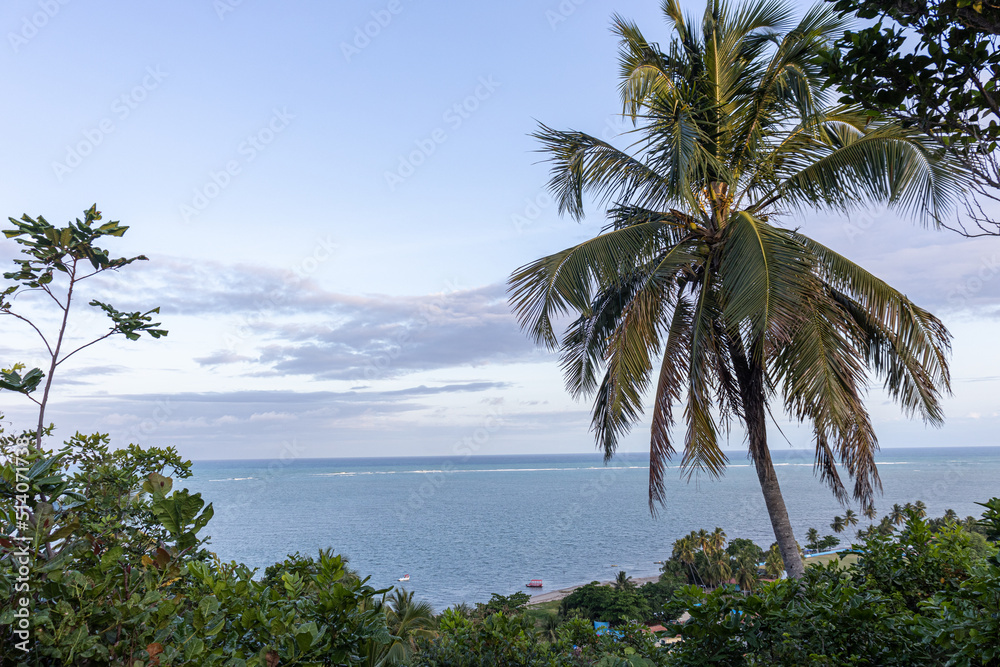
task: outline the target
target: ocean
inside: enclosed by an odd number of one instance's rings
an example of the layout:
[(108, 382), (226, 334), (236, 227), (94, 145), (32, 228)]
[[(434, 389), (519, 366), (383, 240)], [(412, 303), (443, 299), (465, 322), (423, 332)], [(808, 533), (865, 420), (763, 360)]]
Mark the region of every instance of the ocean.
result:
[[(561, 455), (196, 461), (192, 477), (174, 486), (199, 491), (216, 512), (204, 533), (212, 537), (208, 547), (224, 561), (236, 560), (261, 569), (294, 552), (314, 555), (322, 547), (348, 556), (351, 565), (378, 587), (401, 585), (440, 610), (455, 603), (485, 601), (492, 593), (543, 592), (596, 580), (610, 580), (620, 569), (635, 577), (656, 575), (659, 561), (669, 557), (673, 542), (693, 529), (722, 527), (730, 538), (750, 538), (766, 549), (774, 540), (755, 472), (744, 454), (732, 454), (725, 477), (683, 479), (675, 466), (668, 471), (668, 505), (651, 517), (647, 502), (648, 456), (619, 453), (607, 467), (598, 453)], [(1000, 495), (1000, 447), (883, 449), (877, 458), (885, 492), (875, 502), (881, 516), (892, 504), (924, 500), (932, 517), (950, 508), (963, 517), (982, 513), (975, 503)], [(802, 544), (806, 530), (813, 526), (828, 535), (833, 517), (844, 511), (813, 472), (811, 451), (778, 449), (772, 454), (796, 536)], [(543, 590), (524, 588), (529, 579), (543, 579)], [(868, 521), (840, 535), (844, 544)], [(396, 584), (405, 573), (411, 575), (407, 584)]]

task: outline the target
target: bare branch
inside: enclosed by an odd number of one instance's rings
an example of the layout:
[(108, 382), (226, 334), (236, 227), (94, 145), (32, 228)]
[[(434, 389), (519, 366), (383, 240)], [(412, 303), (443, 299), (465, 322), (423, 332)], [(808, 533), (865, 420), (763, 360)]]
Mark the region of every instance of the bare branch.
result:
[(51, 356), (52, 352), (52, 349), (43, 333), (38, 328), (36, 325), (26, 318), (18, 314), (8, 310), (7, 310), (2, 313), (10, 315), (25, 322), (35, 330), (41, 338)]
[(70, 357), (80, 351), (118, 332), (117, 329), (114, 329), (94, 340), (79, 347), (67, 354), (61, 359), (57, 361), (55, 365), (57, 366), (65, 361)]

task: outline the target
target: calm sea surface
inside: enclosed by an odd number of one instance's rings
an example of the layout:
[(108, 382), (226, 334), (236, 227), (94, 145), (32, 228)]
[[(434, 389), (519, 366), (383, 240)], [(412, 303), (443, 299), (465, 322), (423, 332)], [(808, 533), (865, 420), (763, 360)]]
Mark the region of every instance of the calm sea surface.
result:
[[(547, 590), (613, 577), (619, 569), (637, 577), (657, 574), (655, 562), (669, 557), (672, 541), (694, 529), (722, 527), (730, 537), (750, 538), (766, 548), (774, 541), (754, 469), (744, 457), (736, 454), (722, 480), (683, 480), (675, 467), (668, 472), (670, 504), (652, 518), (647, 507), (647, 457), (623, 454), (604, 467), (599, 454), (447, 458), (377, 458), (226, 461), (196, 461), (193, 477), (182, 483), (214, 504), (215, 517), (205, 531), (212, 537), (210, 547), (225, 561), (236, 560), (261, 569), (295, 551), (313, 555), (325, 546), (347, 555), (353, 566), (379, 587), (392, 585), (405, 573), (412, 577), (406, 586), (440, 610), (454, 603), (484, 601), (493, 592), (508, 594), (522, 589), (529, 579), (542, 578)], [(961, 516), (982, 513), (974, 503), (1000, 494), (1000, 448), (885, 449), (878, 458), (885, 493), (876, 501), (880, 513), (893, 504), (924, 500), (932, 517), (952, 508)], [(828, 534), (833, 516), (844, 511), (813, 474), (811, 451), (779, 450), (774, 453), (779, 480), (799, 542), (809, 526)]]

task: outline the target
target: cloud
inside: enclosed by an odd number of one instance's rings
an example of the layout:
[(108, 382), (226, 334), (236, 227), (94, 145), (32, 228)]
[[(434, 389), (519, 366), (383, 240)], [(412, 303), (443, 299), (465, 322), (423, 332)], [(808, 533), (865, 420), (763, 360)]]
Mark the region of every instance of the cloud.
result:
[(303, 375), (319, 380), (365, 381), (436, 369), (481, 366), (487, 364), (551, 360), (553, 356), (534, 347), (518, 327), (509, 309), (503, 285), (492, 286), (433, 295), (404, 297), (339, 295), (331, 293), (315, 294), (306, 302), (295, 305), (307, 309), (308, 317), (278, 318), (278, 310), (290, 310), (294, 304), (286, 302), (273, 312), (250, 314), (226, 335), (229, 347), (194, 359), (204, 367), (251, 362), (247, 374), (255, 376)]

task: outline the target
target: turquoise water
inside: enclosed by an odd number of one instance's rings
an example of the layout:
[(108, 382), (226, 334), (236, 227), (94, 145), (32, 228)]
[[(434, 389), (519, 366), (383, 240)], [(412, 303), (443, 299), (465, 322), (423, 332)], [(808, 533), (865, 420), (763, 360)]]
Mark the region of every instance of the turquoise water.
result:
[[(184, 483), (214, 504), (215, 516), (206, 531), (212, 538), (209, 548), (223, 558), (262, 568), (295, 551), (312, 554), (326, 546), (348, 556), (353, 566), (379, 586), (389, 586), (406, 573), (412, 577), (405, 586), (440, 610), (453, 603), (483, 601), (493, 592), (508, 594), (523, 589), (529, 579), (542, 578), (547, 590), (613, 577), (619, 569), (637, 577), (657, 574), (655, 561), (667, 558), (674, 540), (694, 529), (722, 527), (730, 537), (750, 538), (765, 548), (774, 541), (754, 469), (744, 456), (733, 456), (724, 479), (684, 481), (676, 468), (668, 472), (669, 504), (652, 518), (647, 507), (647, 457), (623, 454), (604, 467), (599, 454), (565, 455), (209, 461), (195, 462), (193, 477)], [(879, 467), (885, 491), (875, 504), (882, 511), (894, 504), (924, 500), (932, 517), (952, 508), (961, 516), (982, 512), (974, 503), (1000, 494), (1000, 448), (956, 448), (886, 449), (879, 454)], [(773, 455), (794, 529), (801, 542), (809, 526), (828, 534), (830, 521), (844, 510), (813, 474), (811, 451), (782, 450)]]

